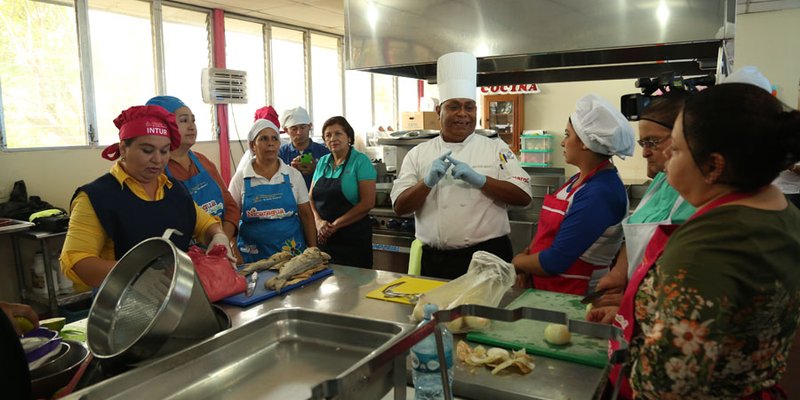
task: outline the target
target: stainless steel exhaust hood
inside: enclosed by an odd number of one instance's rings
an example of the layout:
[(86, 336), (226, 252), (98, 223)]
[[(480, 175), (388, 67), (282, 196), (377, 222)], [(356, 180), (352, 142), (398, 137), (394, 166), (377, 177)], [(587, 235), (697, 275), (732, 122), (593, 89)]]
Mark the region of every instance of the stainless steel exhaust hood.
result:
[(437, 57), (451, 51), (467, 51), (478, 56), (478, 86), (651, 77), (669, 71), (688, 76), (714, 73), (727, 66), (726, 42), (734, 36), (735, 0), (345, 0), (347, 68), (435, 81)]

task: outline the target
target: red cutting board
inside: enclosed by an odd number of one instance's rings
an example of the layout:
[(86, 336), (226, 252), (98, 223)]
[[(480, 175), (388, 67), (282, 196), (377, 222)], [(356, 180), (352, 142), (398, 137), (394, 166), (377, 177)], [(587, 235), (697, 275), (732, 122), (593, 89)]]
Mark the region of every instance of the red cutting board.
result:
[[(480, 343), (492, 346), (514, 349), (525, 348), (527, 353), (559, 359), (602, 368), (606, 365), (608, 360), (607, 347), (607, 340), (573, 333), (570, 343), (560, 346), (550, 344), (543, 339), (545, 327), (550, 323), (541, 321), (527, 320), (520, 320), (512, 323), (497, 321), (493, 321), (489, 330), (482, 332), (471, 332), (466, 336), (469, 341)], [(581, 296), (539, 290), (529, 289), (508, 305), (505, 309), (513, 309), (521, 307), (530, 307), (565, 312), (569, 318), (583, 320), (586, 312), (586, 306), (580, 303)]]

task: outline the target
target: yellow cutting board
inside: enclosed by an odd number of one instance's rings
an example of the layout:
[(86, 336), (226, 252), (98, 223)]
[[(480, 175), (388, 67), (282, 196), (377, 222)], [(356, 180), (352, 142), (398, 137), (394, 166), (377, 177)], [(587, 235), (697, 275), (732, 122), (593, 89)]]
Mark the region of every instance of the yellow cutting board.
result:
[(369, 298), (405, 304), (411, 304), (405, 297), (386, 297), (382, 291), (387, 287), (402, 282), (402, 284), (393, 287), (392, 290), (397, 293), (418, 294), (424, 293), (448, 282), (407, 276), (396, 280), (368, 293), (365, 297)]

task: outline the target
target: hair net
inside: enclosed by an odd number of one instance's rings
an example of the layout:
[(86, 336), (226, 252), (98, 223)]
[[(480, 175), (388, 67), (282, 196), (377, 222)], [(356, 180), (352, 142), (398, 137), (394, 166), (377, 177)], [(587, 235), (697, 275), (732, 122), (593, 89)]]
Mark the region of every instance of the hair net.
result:
[(257, 119), (252, 127), (249, 132), (248, 137), (248, 141), (252, 142), (261, 131), (267, 128), (272, 128), (277, 134), (279, 131), (279, 129), (275, 123), (269, 120), (265, 119)]
[(282, 119), (282, 124), (287, 131), (290, 127), (303, 124), (311, 124), (312, 121), (307, 111), (302, 107), (298, 107), (286, 110), (283, 114)]
[[(181, 140), (181, 136), (173, 114), (162, 107), (158, 106), (134, 106), (122, 112), (113, 122), (119, 130), (119, 137), (120, 141), (141, 136), (163, 136), (170, 138), (170, 151), (174, 150), (180, 146)], [(115, 143), (105, 148), (101, 155), (103, 158), (114, 161), (119, 157), (119, 144)]]
[(171, 113), (173, 113), (179, 108), (187, 106), (180, 100), (176, 97), (170, 96), (156, 96), (147, 101), (146, 105), (151, 106), (159, 106), (163, 108)]
[(721, 80), (720, 84), (731, 83), (744, 83), (754, 85), (761, 88), (770, 93), (772, 93), (772, 86), (769, 80), (754, 66), (746, 66), (737, 70), (728, 76), (722, 79)]
[(574, 129), (583, 143), (593, 152), (606, 155), (616, 155), (624, 159), (627, 156), (632, 156), (634, 152), (634, 135), (633, 130), (626, 118), (607, 101), (595, 94), (590, 94), (578, 100), (575, 111), (571, 115), (570, 120)]

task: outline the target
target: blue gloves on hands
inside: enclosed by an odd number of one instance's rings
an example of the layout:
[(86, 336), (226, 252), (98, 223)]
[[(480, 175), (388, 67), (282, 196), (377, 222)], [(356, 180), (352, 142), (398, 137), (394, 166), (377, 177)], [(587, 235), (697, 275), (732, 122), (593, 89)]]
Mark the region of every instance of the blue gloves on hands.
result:
[(447, 160), (453, 165), (452, 176), (458, 179), (460, 179), (478, 188), (482, 188), (486, 181), (486, 176), (478, 173), (466, 163), (450, 157), (448, 152), (446, 156)]
[(428, 174), (423, 180), (424, 184), (429, 188), (431, 188), (437, 184), (446, 173), (451, 164), (448, 160), (451, 151), (448, 152), (437, 158), (432, 162), (430, 170)]

